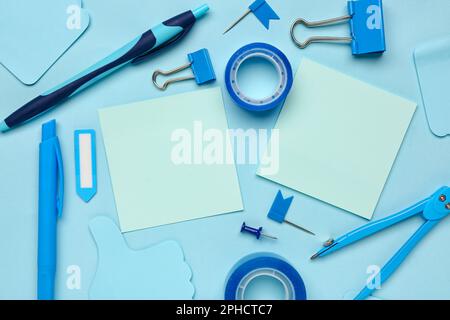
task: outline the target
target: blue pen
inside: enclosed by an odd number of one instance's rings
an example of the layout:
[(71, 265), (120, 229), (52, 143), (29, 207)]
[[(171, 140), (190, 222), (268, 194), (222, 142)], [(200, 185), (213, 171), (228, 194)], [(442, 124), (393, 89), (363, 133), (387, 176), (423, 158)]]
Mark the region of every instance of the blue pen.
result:
[(176, 42), (186, 35), (191, 29), (197, 20), (205, 15), (209, 9), (208, 5), (203, 5), (195, 10), (185, 12), (170, 19), (154, 27), (91, 67), (56, 87), (46, 92), (32, 100), (13, 113), (2, 122), (0, 124), (0, 131), (5, 132), (12, 128), (24, 123), (41, 114), (67, 99), (72, 97), (81, 91), (107, 76), (122, 67), (131, 63), (137, 63), (143, 60), (152, 54)]
[(63, 185), (64, 181), (63, 174), (63, 166), (59, 141), (56, 135), (56, 122), (53, 120), (42, 125), (42, 141), (40, 145), (39, 170), (39, 211), (38, 234), (38, 275), (37, 290), (39, 300), (53, 300), (54, 296), (54, 288), (56, 268), (57, 219), (61, 217), (64, 191)]

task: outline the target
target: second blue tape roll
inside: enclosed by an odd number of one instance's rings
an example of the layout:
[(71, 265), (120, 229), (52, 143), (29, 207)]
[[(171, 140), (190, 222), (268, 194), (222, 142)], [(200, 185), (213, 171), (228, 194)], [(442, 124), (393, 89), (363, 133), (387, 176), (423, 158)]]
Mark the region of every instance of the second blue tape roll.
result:
[(306, 300), (306, 290), (303, 280), (300, 275), (292, 265), (279, 256), (271, 253), (256, 253), (245, 257), (236, 264), (231, 271), (226, 283), (224, 300), (244, 300), (246, 290), (251, 282), (258, 277), (267, 276), (274, 278), (282, 284), (284, 289), (284, 296), (285, 300)]

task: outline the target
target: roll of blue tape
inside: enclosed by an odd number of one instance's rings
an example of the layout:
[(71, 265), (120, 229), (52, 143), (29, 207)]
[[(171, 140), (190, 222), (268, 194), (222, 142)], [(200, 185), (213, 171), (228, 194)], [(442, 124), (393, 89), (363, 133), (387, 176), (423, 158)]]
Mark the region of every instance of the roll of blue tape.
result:
[[(264, 111), (276, 108), (283, 103), (292, 87), (293, 81), (293, 75), (291, 66), (286, 56), (278, 49), (271, 45), (263, 43), (252, 43), (241, 48), (233, 54), (227, 65), (225, 75), (225, 80), (228, 92), (234, 101), (242, 108), (252, 111)], [(246, 96), (244, 92), (240, 89), (237, 77), (240, 66), (247, 60), (255, 57), (265, 59), (273, 64), (277, 71), (279, 76), (279, 83), (275, 91), (267, 94), (266, 98), (260, 99), (256, 99)]]
[(244, 300), (245, 292), (249, 284), (255, 279), (262, 276), (266, 276), (274, 278), (283, 285), (285, 293), (285, 300), (306, 300), (306, 289), (302, 278), (295, 268), (279, 256), (269, 253), (257, 253), (245, 257), (238, 262), (232, 270), (227, 280), (225, 291), (225, 300)]

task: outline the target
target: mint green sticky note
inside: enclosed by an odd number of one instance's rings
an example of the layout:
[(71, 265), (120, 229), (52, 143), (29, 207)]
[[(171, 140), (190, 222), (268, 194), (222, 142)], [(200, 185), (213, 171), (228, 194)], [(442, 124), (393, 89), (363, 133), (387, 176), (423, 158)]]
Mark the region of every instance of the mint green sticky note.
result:
[(227, 131), (228, 127), (220, 88), (214, 88), (104, 109), (99, 111), (101, 125), (103, 136), (121, 230), (125, 232), (243, 210), (239, 184), (233, 158), (224, 151), (230, 143)]
[(368, 219), (372, 217), (382, 191), (412, 118), (416, 108), (416, 104), (304, 58), (297, 72), (293, 88), (287, 99), (276, 126), (279, 131), (279, 143), (270, 143), (272, 155), (279, 153), (279, 163), (278, 170), (268, 170), (262, 166), (258, 170), (258, 175)]

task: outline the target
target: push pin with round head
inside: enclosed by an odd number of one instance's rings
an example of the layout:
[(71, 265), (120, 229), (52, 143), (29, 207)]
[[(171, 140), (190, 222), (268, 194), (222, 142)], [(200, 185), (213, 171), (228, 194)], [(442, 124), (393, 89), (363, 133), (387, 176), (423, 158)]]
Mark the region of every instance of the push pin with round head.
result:
[(277, 238), (273, 236), (263, 233), (262, 234), (263, 227), (255, 228), (246, 225), (246, 223), (244, 222), (241, 227), (241, 233), (248, 233), (253, 234), (258, 240), (262, 237), (260, 236), (264, 237), (269, 238), (273, 240), (277, 240)]

